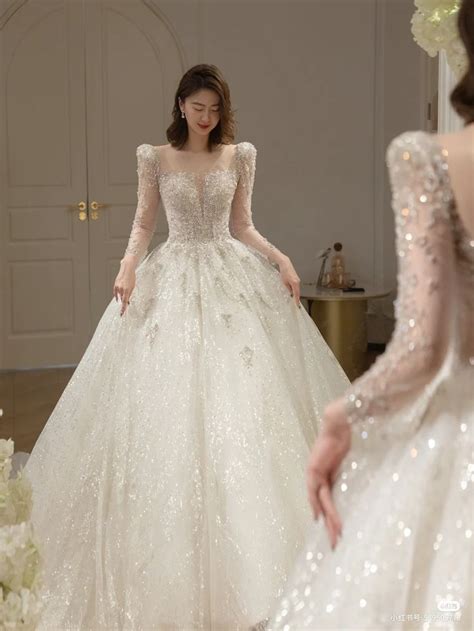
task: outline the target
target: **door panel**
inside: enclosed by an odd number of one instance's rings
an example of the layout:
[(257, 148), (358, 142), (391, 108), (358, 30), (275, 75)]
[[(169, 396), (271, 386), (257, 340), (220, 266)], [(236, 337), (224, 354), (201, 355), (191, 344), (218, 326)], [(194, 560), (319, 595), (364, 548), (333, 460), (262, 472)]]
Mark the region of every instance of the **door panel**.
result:
[(87, 343), (90, 330), (88, 240), (87, 221), (80, 221), (77, 204), (87, 196), (83, 37), (83, 12), (79, 2), (27, 2), (2, 25), (2, 66), (0, 91), (3, 97), (0, 122), (7, 133), (1, 137), (2, 187), (0, 196), (2, 228), (0, 238), (2, 281), (2, 353), (0, 367), (20, 368), (72, 363), (78, 359)]
[[(136, 205), (136, 146), (144, 142), (163, 144), (176, 84), (186, 64), (177, 38), (155, 3), (132, 0), (26, 0), (0, 19), (0, 88), (1, 92), (0, 125), (7, 133), (0, 135), (0, 329), (0, 368), (19, 368), (78, 363), (112, 293), (112, 284), (126, 245)], [(161, 215), (155, 244), (166, 236), (166, 221)], [(93, 201), (105, 205), (92, 212)], [(85, 211), (80, 211), (78, 203), (84, 201)]]
[[(169, 120), (175, 89), (183, 70), (183, 59), (179, 48), (164, 19), (141, 2), (103, 0), (86, 3), (87, 134), (89, 200), (106, 204), (95, 219), (90, 215), (91, 321), (96, 325), (112, 295), (112, 286), (127, 242), (136, 205), (136, 146), (142, 143), (165, 144), (165, 121)], [(163, 240), (166, 235), (165, 219), (161, 216), (156, 239)]]

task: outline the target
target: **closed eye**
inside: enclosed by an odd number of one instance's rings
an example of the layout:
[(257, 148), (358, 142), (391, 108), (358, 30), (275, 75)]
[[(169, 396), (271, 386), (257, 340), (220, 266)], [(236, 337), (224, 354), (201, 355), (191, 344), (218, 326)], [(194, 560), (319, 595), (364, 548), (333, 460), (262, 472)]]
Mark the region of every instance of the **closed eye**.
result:
[[(194, 110), (199, 112), (203, 111), (205, 106), (201, 104), (193, 103)], [(217, 113), (220, 111), (220, 107), (221, 106), (217, 105), (211, 110), (213, 113)]]

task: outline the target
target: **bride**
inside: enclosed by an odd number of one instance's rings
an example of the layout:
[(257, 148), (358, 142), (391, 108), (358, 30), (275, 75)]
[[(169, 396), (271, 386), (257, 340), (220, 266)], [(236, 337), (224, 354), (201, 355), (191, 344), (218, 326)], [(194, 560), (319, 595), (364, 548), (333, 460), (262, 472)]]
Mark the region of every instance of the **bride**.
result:
[[(302, 479), (306, 461), (325, 405), (348, 387), (347, 378), (299, 301), (299, 280), (289, 258), (262, 237), (252, 223), (251, 202), (257, 150), (248, 142), (233, 144), (234, 126), (228, 86), (216, 66), (202, 65), (190, 69), (182, 78), (177, 91), (167, 146), (138, 146), (138, 203), (129, 243), (114, 286), (114, 294), (79, 365), (38, 440), (26, 466), (35, 497), (33, 520), (45, 559), (45, 612), (40, 630), (77, 630), (244, 629), (269, 615), (274, 596), (280, 592), (311, 520)], [(169, 224), (169, 239), (146, 255), (161, 202)]]
[(474, 0), (461, 1), (458, 26), (469, 59), (469, 68), (451, 96), (452, 104), (466, 124), (462, 131), (439, 136), (421, 132), (406, 132), (392, 142), (386, 155), (392, 184), (399, 272), (396, 327), (386, 353), (341, 397), (328, 406), (308, 463), (308, 493), (317, 523), (308, 531), (308, 538), (268, 627), (271, 631), (336, 630), (420, 630), (471, 631), (474, 627), (474, 605), (472, 544), (474, 508), (474, 410), (472, 393), (474, 382), (474, 189), (471, 178), (474, 172)]

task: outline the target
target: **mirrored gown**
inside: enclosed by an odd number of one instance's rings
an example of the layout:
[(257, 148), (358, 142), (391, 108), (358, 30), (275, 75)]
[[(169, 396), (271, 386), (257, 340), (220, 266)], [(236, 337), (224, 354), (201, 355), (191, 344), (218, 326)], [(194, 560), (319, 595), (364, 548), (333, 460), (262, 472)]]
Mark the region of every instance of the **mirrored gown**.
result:
[(333, 552), (330, 547), (322, 520), (310, 527), (307, 541), (268, 628), (273, 631), (372, 630), (438, 629), (472, 631), (473, 625), (474, 405), (474, 241), (468, 234), (458, 214), (450, 181), (447, 154), (434, 137), (423, 132), (407, 132), (393, 141), (387, 153), (392, 185), (399, 267), (395, 333), (384, 355), (346, 392), (345, 399), (353, 437), (352, 448), (341, 467), (333, 487), (335, 502), (343, 522), (343, 536)]

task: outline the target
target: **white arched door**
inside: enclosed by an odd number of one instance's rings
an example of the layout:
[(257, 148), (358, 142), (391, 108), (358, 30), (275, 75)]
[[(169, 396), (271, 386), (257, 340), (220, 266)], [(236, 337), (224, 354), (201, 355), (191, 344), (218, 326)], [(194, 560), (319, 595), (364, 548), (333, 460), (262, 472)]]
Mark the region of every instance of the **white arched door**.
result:
[(153, 2), (97, 0), (85, 1), (33, 0), (12, 3), (0, 19), (1, 52), (1, 91), (4, 97), (0, 123), (5, 133), (0, 136), (1, 173), (0, 220), (1, 347), (1, 369), (77, 363), (111, 295), (111, 288), (128, 236), (136, 202), (136, 146), (142, 142), (163, 143), (174, 90), (184, 66), (183, 55), (167, 21)]

